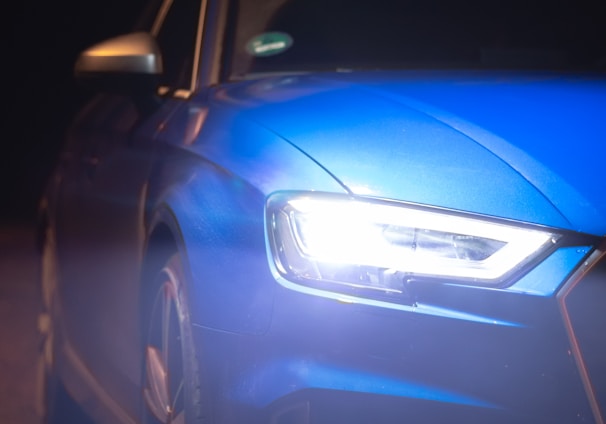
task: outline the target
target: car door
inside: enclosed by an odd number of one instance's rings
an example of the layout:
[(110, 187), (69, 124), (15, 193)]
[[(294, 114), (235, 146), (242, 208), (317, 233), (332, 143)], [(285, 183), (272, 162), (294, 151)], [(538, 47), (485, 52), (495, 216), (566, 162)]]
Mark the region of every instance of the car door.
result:
[(69, 133), (68, 147), (62, 161), (62, 176), (56, 221), (61, 274), (58, 293), (72, 360), (90, 385), (112, 395), (106, 399), (111, 408), (125, 410), (131, 416), (137, 416), (140, 378), (140, 354), (138, 311), (139, 275), (145, 238), (143, 222), (147, 184), (156, 156), (158, 136), (165, 124), (195, 88), (202, 31), (202, 0), (174, 0), (163, 2), (152, 30), (162, 51), (165, 71), (158, 91), (162, 101), (153, 113), (143, 113), (129, 96), (101, 94), (92, 101), (76, 121)]

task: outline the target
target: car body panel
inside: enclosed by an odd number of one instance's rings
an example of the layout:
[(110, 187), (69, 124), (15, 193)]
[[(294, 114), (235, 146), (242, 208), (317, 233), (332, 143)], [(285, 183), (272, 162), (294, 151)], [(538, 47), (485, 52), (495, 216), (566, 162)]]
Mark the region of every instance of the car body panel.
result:
[(606, 130), (606, 83), (603, 78), (595, 76), (558, 77), (550, 74), (482, 73), (434, 72), (425, 75), (415, 72), (328, 74), (276, 78), (234, 87), (229, 91), (234, 103), (240, 102), (250, 117), (272, 129), (321, 163), (356, 194), (399, 199), (548, 225), (601, 235), (605, 234), (606, 199), (600, 163), (606, 149), (602, 137)]
[[(478, 290), (471, 295), (462, 288), (449, 287), (443, 295), (451, 300), (450, 310), (469, 307), (470, 303), (500, 314), (512, 314), (512, 304), (520, 313), (516, 318), (525, 323), (522, 327), (460, 320), (411, 310), (406, 312), (353, 303), (349, 304), (282, 288), (278, 290), (271, 329), (265, 337), (254, 339), (240, 338), (198, 328), (201, 345), (212, 343), (217, 357), (211, 359), (221, 393), (225, 409), (255, 416), (251, 411), (280, 411), (280, 404), (290, 397), (303, 401), (313, 400), (315, 396), (338, 397), (339, 392), (364, 394), (360, 403), (334, 404), (327, 416), (337, 419), (350, 415), (369, 417), (377, 413), (373, 397), (393, 400), (392, 408), (382, 412), (391, 417), (384, 422), (396, 422), (403, 417), (430, 423), (448, 416), (449, 412), (466, 422), (508, 422), (529, 423), (545, 419), (564, 422), (581, 422), (592, 419), (591, 409), (582, 392), (582, 384), (568, 350), (568, 340), (562, 328), (555, 330), (554, 323), (560, 320), (557, 304), (553, 298), (537, 297), (526, 299), (520, 294), (505, 295)], [(233, 360), (224, 360), (223, 352), (236, 352)]]
[[(112, 205), (111, 220), (122, 220), (131, 230), (118, 226), (95, 235), (97, 247), (113, 242), (103, 262), (129, 261), (136, 265), (143, 255), (146, 236), (159, 224), (169, 226), (188, 265), (194, 326), (200, 343), (216, 346), (204, 356), (222, 397), (216, 401), (227, 422), (239, 413), (264, 420), (268, 414), (282, 414), (282, 404), (314, 402), (316, 412), (325, 398), (340, 404), (342, 395), (370, 396), (368, 405), (394, 402), (385, 418), (400, 416), (403, 408), (421, 422), (455, 413), (466, 421), (531, 422), (544, 416), (547, 407), (559, 399), (552, 418), (570, 422), (591, 420), (591, 411), (568, 347), (569, 342), (554, 295), (593, 248), (585, 243), (559, 249), (512, 286), (496, 289), (438, 284), (416, 285), (412, 290), (414, 304), (403, 304), (348, 298), (334, 292), (309, 289), (283, 279), (272, 265), (265, 239), (265, 204), (268, 194), (284, 190), (305, 190), (347, 194), (362, 198), (393, 198), (568, 229), (573, 225), (536, 186), (490, 151), (436, 118), (345, 81), (336, 84), (337, 74), (325, 82), (325, 76), (297, 78), (277, 86), (274, 79), (217, 88), (187, 101), (169, 100), (145, 126), (126, 130), (109, 157), (125, 165), (107, 174), (107, 193), (95, 199), (98, 211)], [(67, 331), (76, 357), (98, 380), (90, 384), (105, 388), (134, 421), (138, 408), (140, 359), (135, 344), (119, 341), (138, 338), (138, 309), (134, 308), (140, 288), (135, 266), (96, 274), (93, 279), (74, 271), (73, 264), (94, 266), (100, 251), (62, 260), (77, 290), (64, 286), (67, 321), (78, 327)], [(353, 409), (342, 407), (326, 413), (342, 416), (371, 413), (361, 405)], [(389, 146), (387, 156), (382, 149), (366, 149), (368, 134)], [(133, 179), (130, 167), (136, 158), (145, 157), (141, 178)], [(425, 168), (397, 165), (411, 157), (433, 164)], [(82, 225), (105, 222), (91, 206)], [(403, 129), (418, 136), (407, 144), (394, 141)], [(283, 86), (295, 85), (296, 99), (284, 99)], [(128, 147), (131, 139), (144, 145), (138, 157)], [(355, 123), (340, 130), (333, 124), (339, 117)], [(81, 342), (90, 337), (91, 322), (97, 329), (95, 343)], [(430, 144), (413, 141), (426, 134), (434, 135)], [(75, 127), (86, 126), (91, 115), (84, 113)], [(63, 215), (59, 228), (75, 225)], [(450, 166), (450, 155), (461, 157), (456, 166)], [(494, 196), (481, 197), (481, 190), (495, 190)], [(61, 186), (65, 189), (69, 177), (63, 173)], [(145, 196), (147, 207), (141, 210), (140, 196)], [(327, 115), (336, 102), (344, 106)], [(106, 304), (112, 304), (114, 314), (107, 315)], [(310, 85), (305, 94), (297, 84)], [(93, 193), (91, 183), (81, 193)], [(113, 227), (110, 223), (86, 231)], [(127, 180), (118, 191), (110, 188)], [(366, 181), (368, 192), (356, 181)], [(523, 196), (525, 205), (515, 201)]]
[[(140, 266), (132, 266), (141, 263), (146, 236), (144, 222), (146, 187), (153, 160), (155, 145), (153, 140), (159, 126), (174, 111), (169, 107), (163, 107), (150, 119), (143, 122), (132, 101), (126, 96), (100, 95), (93, 99), (74, 122), (67, 136), (66, 156), (70, 159), (60, 165), (60, 185), (56, 192), (58, 208), (54, 211), (53, 220), (56, 225), (59, 269), (61, 275), (57, 296), (61, 306), (65, 335), (72, 356), (77, 357), (96, 380), (96, 384), (116, 396), (116, 403), (129, 410), (130, 414), (138, 415), (138, 405), (140, 376), (139, 321)], [(108, 265), (97, 270), (99, 260)]]
[[(192, 311), (192, 321), (203, 325), (222, 330), (258, 334), (265, 332), (269, 324), (274, 283), (268, 269), (264, 235), (265, 231), (264, 211), (266, 195), (286, 186), (301, 189), (305, 187), (321, 191), (346, 192), (333, 178), (292, 146), (261, 126), (236, 116), (227, 108), (209, 109), (204, 103), (194, 100), (189, 104), (183, 104), (164, 128), (157, 141), (163, 145), (159, 154), (163, 157), (150, 182), (150, 194), (156, 207), (166, 208), (178, 223), (183, 245), (183, 252), (189, 259), (189, 267), (194, 283), (191, 287), (201, 306)], [(184, 137), (182, 132), (191, 116), (204, 109), (204, 122), (197, 126), (199, 133)], [(259, 276), (251, 281), (251, 275)], [(189, 138), (190, 144), (182, 142)]]

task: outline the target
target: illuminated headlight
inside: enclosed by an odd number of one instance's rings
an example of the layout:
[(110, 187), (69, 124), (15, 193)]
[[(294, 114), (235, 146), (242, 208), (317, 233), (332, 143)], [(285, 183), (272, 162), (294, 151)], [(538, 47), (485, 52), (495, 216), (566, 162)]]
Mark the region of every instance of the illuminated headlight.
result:
[(508, 221), (491, 219), (395, 202), (357, 200), (349, 197), (314, 193), (283, 193), (270, 196), (267, 212), (269, 238), (273, 259), (279, 272), (287, 279), (301, 283), (328, 282), (348, 285), (353, 288), (368, 288), (391, 292), (400, 292), (404, 282), (422, 279), (438, 280), (495, 287), (506, 284), (513, 275), (523, 272), (540, 257), (554, 249), (561, 235), (534, 226), (513, 224)]

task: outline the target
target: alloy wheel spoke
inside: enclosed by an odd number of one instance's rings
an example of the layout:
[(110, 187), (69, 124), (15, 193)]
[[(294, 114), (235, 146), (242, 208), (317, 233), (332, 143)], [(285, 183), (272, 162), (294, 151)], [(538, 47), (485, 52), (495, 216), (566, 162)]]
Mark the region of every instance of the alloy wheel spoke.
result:
[[(172, 414), (177, 413), (177, 416), (183, 414), (183, 408), (179, 408), (179, 402), (182, 401), (182, 398), (184, 386), (184, 379), (182, 375), (181, 377), (177, 391), (176, 391), (173, 399), (172, 400), (171, 411), (174, 413)], [(176, 418), (173, 418), (174, 423)]]
[(162, 330), (161, 328), (162, 339), (161, 343), (162, 353), (163, 359), (165, 364), (169, 364), (170, 332), (172, 305), (172, 301), (168, 284), (165, 284), (162, 289), (162, 318), (161, 322)]
[(147, 405), (154, 416), (161, 422), (165, 422), (169, 416), (170, 412), (170, 399), (168, 391), (166, 364), (162, 362), (161, 354), (157, 348), (148, 345), (146, 352), (146, 361), (147, 387), (145, 387), (144, 394)]
[(179, 311), (175, 291), (176, 284), (169, 269), (165, 269), (160, 286), (156, 294), (156, 298), (152, 313), (150, 330), (148, 334), (148, 340), (146, 356), (146, 365), (147, 381), (144, 394), (150, 413), (163, 423), (175, 423), (180, 424), (185, 422), (185, 404), (184, 400), (185, 380), (182, 361)]

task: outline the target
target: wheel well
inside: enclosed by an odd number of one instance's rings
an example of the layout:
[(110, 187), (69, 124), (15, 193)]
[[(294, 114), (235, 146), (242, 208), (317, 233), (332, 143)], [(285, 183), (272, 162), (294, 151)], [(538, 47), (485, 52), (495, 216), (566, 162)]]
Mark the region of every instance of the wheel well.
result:
[(145, 331), (148, 318), (150, 306), (154, 296), (153, 289), (154, 282), (156, 277), (166, 262), (178, 249), (176, 240), (169, 227), (164, 224), (158, 224), (154, 229), (149, 237), (144, 254), (141, 273), (139, 302), (140, 320), (140, 335)]
[(160, 270), (164, 263), (171, 255), (177, 251), (177, 244), (174, 236), (169, 228), (166, 224), (158, 224), (152, 232), (148, 240), (143, 263), (144, 268), (144, 272), (147, 271), (155, 273)]

